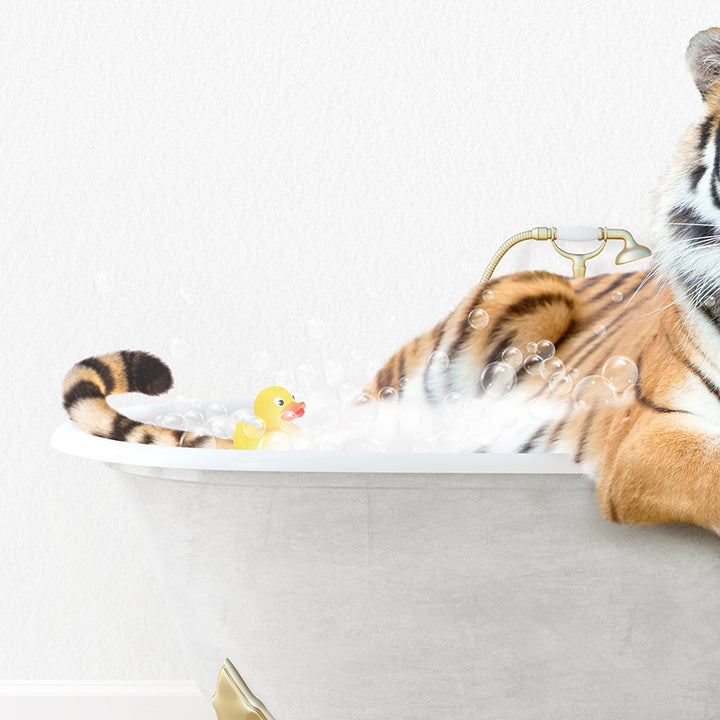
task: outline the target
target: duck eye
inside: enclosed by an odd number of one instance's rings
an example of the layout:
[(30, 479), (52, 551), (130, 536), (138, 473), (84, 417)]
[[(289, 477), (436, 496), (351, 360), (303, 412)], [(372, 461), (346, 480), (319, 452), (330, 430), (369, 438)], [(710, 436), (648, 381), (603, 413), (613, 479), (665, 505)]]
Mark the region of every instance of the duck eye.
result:
[(292, 399), (295, 400), (296, 399), (294, 395), (291, 395)]
[(284, 402), (281, 398), (277, 397), (275, 399), (274, 397), (274, 402), (278, 407), (282, 407), (285, 403)]

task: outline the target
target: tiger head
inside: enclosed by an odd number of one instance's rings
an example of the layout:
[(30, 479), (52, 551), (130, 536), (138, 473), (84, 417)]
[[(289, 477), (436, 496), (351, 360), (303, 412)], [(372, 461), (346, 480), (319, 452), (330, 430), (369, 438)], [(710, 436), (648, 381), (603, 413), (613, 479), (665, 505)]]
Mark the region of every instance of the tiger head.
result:
[(653, 233), (659, 270), (673, 286), (680, 300), (691, 307), (703, 310), (716, 325), (720, 322), (720, 28), (711, 28), (695, 34), (686, 50), (686, 59), (696, 85), (704, 102), (704, 112), (700, 121), (689, 129), (681, 143), (680, 149), (657, 193)]

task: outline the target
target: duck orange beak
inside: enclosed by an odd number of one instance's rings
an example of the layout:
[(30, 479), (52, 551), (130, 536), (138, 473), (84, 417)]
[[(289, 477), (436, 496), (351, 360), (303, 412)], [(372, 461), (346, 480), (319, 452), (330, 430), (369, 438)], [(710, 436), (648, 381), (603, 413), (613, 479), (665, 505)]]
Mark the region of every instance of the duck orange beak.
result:
[(281, 414), (280, 418), (285, 421), (291, 421), (303, 416), (305, 412), (305, 402), (291, 402)]

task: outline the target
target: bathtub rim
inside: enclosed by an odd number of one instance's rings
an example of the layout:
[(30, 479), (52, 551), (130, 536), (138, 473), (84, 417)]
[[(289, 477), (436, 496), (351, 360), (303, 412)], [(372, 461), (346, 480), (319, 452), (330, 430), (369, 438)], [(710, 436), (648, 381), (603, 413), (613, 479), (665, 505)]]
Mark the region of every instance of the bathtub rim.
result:
[[(243, 451), (155, 446), (117, 441), (86, 434), (68, 420), (53, 431), (51, 442), (53, 448), (66, 454), (98, 461), (132, 472), (134, 468), (164, 468), (172, 470), (236, 472), (307, 473), (488, 474), (541, 474), (582, 475), (584, 470), (567, 455), (560, 453), (445, 453), (318, 451)], [(152, 422), (157, 414), (175, 411), (172, 403), (151, 403), (118, 409), (125, 415), (139, 421)], [(224, 401), (210, 400), (206, 403)]]

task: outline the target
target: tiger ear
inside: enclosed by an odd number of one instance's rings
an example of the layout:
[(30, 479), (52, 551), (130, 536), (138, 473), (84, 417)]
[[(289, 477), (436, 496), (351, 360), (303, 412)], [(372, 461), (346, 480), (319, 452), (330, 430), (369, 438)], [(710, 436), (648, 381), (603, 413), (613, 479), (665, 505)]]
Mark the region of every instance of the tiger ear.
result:
[(720, 28), (714, 27), (697, 33), (691, 40), (686, 51), (686, 59), (691, 71), (696, 85), (705, 100), (711, 90), (720, 80)]

